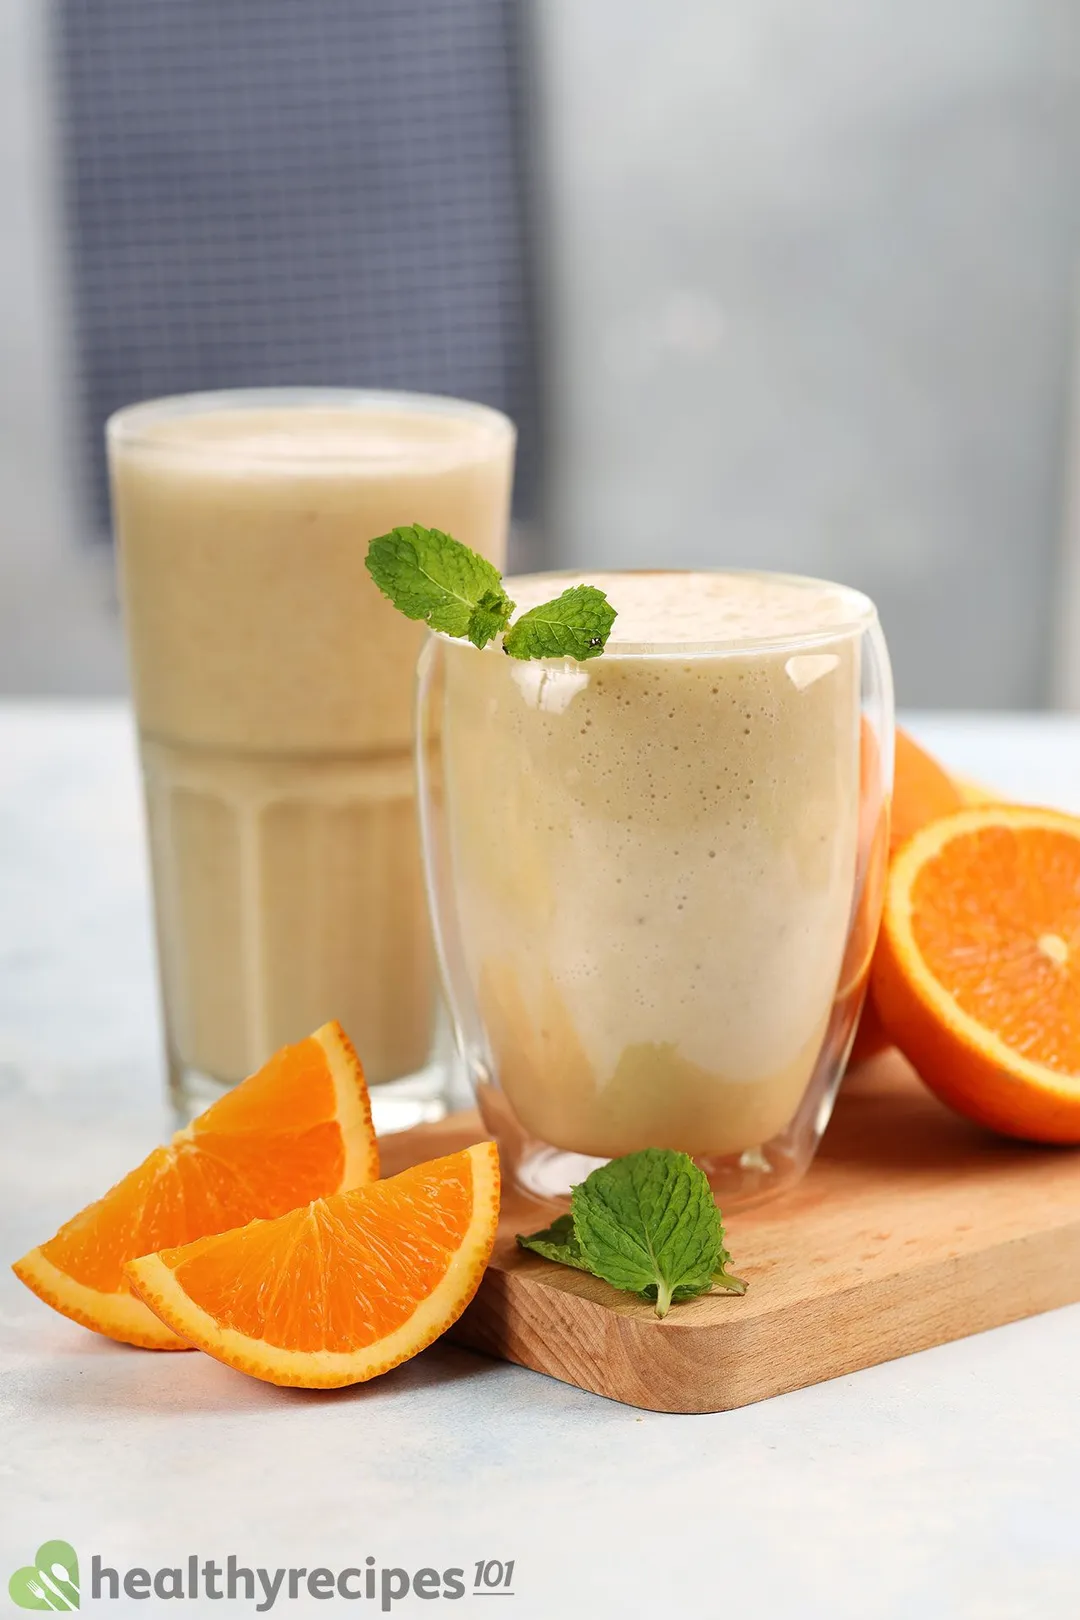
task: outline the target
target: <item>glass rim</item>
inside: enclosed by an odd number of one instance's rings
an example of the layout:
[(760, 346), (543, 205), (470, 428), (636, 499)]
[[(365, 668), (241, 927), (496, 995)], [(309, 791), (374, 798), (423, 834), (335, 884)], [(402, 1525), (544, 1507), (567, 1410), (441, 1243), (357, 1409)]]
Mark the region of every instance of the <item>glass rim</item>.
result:
[[(156, 423), (257, 409), (334, 408), (361, 416), (369, 411), (392, 409), (414, 416), (470, 420), (488, 430), (481, 442), (492, 445), (514, 442), (517, 430), (513, 420), (495, 407), (454, 396), (394, 390), (297, 385), (196, 391), (135, 401), (112, 412), (104, 425), (108, 447), (146, 447), (176, 458), (198, 460), (211, 452), (216, 463), (251, 466), (275, 465), (284, 459), (294, 465), (322, 466), (354, 463), (359, 453), (346, 450), (329, 454), (307, 453), (303, 447), (290, 447), (287, 457), (228, 445), (228, 441), (162, 436), (151, 431)], [(448, 441), (432, 441), (431, 449), (445, 453)], [(409, 460), (420, 459), (413, 451), (424, 449), (423, 440), (410, 449)]]
[[(852, 616), (819, 628), (803, 629), (777, 635), (711, 638), (701, 641), (618, 641), (617, 634), (618, 619), (601, 656), (606, 660), (614, 658), (646, 658), (715, 657), (774, 651), (798, 651), (830, 645), (869, 632), (880, 623), (874, 600), (856, 588), (835, 581), (778, 570), (713, 567), (678, 568), (595, 569), (594, 573), (607, 575), (718, 576), (778, 580), (802, 589), (829, 590), (852, 604)], [(589, 570), (577, 568), (535, 572), (515, 577), (522, 579), (547, 578), (587, 584)], [(496, 638), (480, 650), (469, 641), (432, 630), (432, 639), (486, 653), (501, 646)], [(577, 665), (582, 661), (566, 658), (534, 660), (546, 665)], [(514, 576), (507, 576), (503, 583), (511, 596)]]

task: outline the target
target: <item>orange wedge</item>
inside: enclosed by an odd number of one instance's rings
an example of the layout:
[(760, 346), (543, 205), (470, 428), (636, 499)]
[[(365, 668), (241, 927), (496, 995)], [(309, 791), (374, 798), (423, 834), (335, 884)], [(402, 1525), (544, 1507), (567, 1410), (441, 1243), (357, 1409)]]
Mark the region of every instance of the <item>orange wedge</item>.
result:
[(274, 1217), (312, 1199), (374, 1180), (378, 1175), (378, 1155), (362, 1068), (341, 1026), (332, 1022), (301, 1043), (283, 1048), (263, 1068), (213, 1104), (167, 1146), (156, 1149), (108, 1193), (67, 1222), (53, 1238), (26, 1255), (12, 1267), (19, 1278), (53, 1308), (86, 1327), (123, 1342), (154, 1349), (190, 1349), (133, 1294), (123, 1268), (126, 1260), (246, 1223), (255, 1217)]
[(271, 1383), (309, 1388), (337, 1387), (369, 1380), (417, 1354), (456, 1321), (476, 1292), (495, 1240), (499, 1211), (499, 1164), (495, 1144), (488, 1142), (411, 1168), (392, 1178), (315, 1201), (288, 1214), (130, 1261), (125, 1269), (141, 1297), (171, 1330), (230, 1367)]
[(888, 1032), (931, 1088), (959, 1113), (1007, 1135), (1044, 1142), (1080, 1143), (1080, 819), (1054, 811), (1010, 805), (986, 805), (961, 810), (931, 824), (913, 837), (892, 863), (872, 982), (875, 1005)]

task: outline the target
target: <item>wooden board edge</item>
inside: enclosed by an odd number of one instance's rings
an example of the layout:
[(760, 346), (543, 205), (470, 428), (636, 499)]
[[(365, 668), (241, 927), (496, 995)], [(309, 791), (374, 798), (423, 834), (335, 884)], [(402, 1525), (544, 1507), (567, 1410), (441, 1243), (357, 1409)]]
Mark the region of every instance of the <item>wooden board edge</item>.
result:
[(455, 1342), (631, 1406), (659, 1412), (697, 1414), (730, 1410), (1080, 1301), (1080, 1223), (1015, 1238), (1004, 1244), (863, 1283), (754, 1318), (702, 1323), (653, 1322), (548, 1285), (522, 1272), (489, 1271), (474, 1301), (450, 1334)]

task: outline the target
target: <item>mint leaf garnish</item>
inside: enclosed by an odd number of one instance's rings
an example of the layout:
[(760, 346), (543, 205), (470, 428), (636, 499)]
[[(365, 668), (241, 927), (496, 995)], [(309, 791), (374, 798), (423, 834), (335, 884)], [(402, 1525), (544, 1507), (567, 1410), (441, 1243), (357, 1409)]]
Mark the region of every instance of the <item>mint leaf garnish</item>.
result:
[(515, 605), (500, 588), (496, 590), (485, 591), (471, 613), (467, 633), (468, 639), (481, 650), (496, 635), (506, 627), (509, 614)]
[(552, 602), (531, 608), (508, 630), (515, 604), (505, 592), (501, 575), (489, 561), (444, 532), (417, 524), (399, 527), (370, 541), (365, 563), (377, 587), (405, 616), (426, 622), (432, 630), (468, 640), (481, 649), (504, 631), (504, 650), (517, 659), (567, 657), (585, 661), (602, 653), (616, 615), (602, 590), (586, 585), (573, 586)]
[(576, 1234), (592, 1270), (614, 1286), (655, 1299), (657, 1315), (664, 1316), (678, 1290), (683, 1298), (707, 1291), (719, 1263), (721, 1244), (719, 1215), (706, 1177), (686, 1154), (648, 1148), (596, 1169), (572, 1194), (572, 1211)]
[(604, 592), (596, 587), (582, 584), (568, 588), (556, 599), (528, 610), (512, 625), (504, 638), (503, 647), (506, 654), (519, 659), (569, 657), (582, 661), (596, 657), (602, 653), (616, 616)]
[(714, 1290), (743, 1294), (747, 1284), (729, 1272), (731, 1257), (724, 1245), (724, 1228), (706, 1176), (686, 1154), (671, 1150), (647, 1149), (614, 1160), (592, 1172), (584, 1183), (572, 1188), (571, 1213), (559, 1217), (547, 1230), (518, 1238), (519, 1245), (556, 1262), (583, 1269), (619, 1288), (655, 1301), (656, 1314), (663, 1318), (672, 1304)]
[(480, 649), (508, 625), (514, 604), (503, 590), (500, 572), (486, 559), (443, 532), (416, 524), (398, 528), (370, 542), (365, 563), (376, 585), (406, 617), (422, 620), (432, 628), (456, 637), (467, 637)]
[(517, 1241), (521, 1248), (532, 1251), (546, 1258), (571, 1267), (588, 1271), (590, 1267), (584, 1258), (575, 1234), (572, 1215), (568, 1213), (558, 1217), (550, 1227), (529, 1236), (519, 1235)]

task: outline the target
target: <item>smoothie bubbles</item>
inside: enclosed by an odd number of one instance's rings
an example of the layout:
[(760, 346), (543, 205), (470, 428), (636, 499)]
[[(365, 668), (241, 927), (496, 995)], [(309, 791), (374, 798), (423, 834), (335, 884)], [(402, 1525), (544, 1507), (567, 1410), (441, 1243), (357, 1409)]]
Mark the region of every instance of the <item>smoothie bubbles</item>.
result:
[[(442, 636), (431, 637), (422, 658), (419, 753), (429, 890), (458, 1039), (507, 1169), (531, 1192), (558, 1197), (602, 1160), (650, 1146), (684, 1149), (705, 1167), (725, 1208), (777, 1192), (805, 1170), (826, 1124), (862, 997), (879, 914), (892, 748), (892, 681), (875, 611), (866, 597), (840, 586), (774, 575), (702, 573), (589, 574), (619, 613), (602, 658), (522, 662)], [(523, 610), (577, 579), (545, 576), (507, 580), (509, 594)]]
[(437, 984), (423, 897), (413, 788), (412, 691), (422, 628), (403, 619), (376, 590), (364, 566), (368, 541), (398, 523), (443, 524), (499, 564), (505, 553), (514, 445), (514, 427), (497, 412), (456, 401), (405, 395), (295, 390), (192, 396), (131, 407), (111, 419), (107, 436), (133, 691), (144, 773), (171, 1090), (179, 1112), (186, 1115), (254, 1070), (278, 1047), (337, 1017), (358, 1043), (382, 1125), (411, 1122), (440, 1108), (443, 1074), (433, 1059)]

